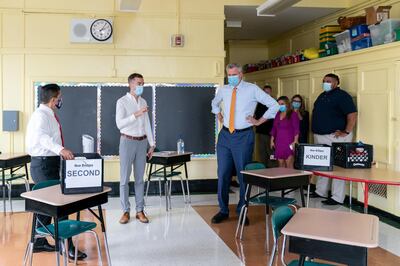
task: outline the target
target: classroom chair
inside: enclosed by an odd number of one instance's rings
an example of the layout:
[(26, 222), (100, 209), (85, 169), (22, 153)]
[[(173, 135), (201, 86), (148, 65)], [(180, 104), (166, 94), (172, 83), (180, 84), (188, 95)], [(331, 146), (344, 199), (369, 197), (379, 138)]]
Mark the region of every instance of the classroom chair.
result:
[[(10, 206), (10, 210), (12, 214), (13, 213), (12, 196), (12, 182), (16, 180), (21, 179), (24, 181), (26, 191), (28, 191), (30, 190), (29, 186), (29, 182), (27, 178), (26, 179), (25, 174), (19, 174), (13, 173), (17, 170), (10, 169), (10, 174), (5, 174), (5, 184), (7, 188), (8, 192), (8, 198)], [(3, 168), (1, 173), (2, 175), (5, 170)], [(3, 192), (4, 194), (4, 189)]]
[[(93, 234), (96, 240), (97, 245), (98, 257), (100, 261), (100, 265), (102, 265), (102, 259), (100, 246), (100, 242), (97, 234), (94, 230), (97, 226), (95, 222), (89, 222), (73, 220), (63, 220), (58, 222), (58, 233), (61, 246), (61, 250), (64, 260), (64, 266), (68, 266), (68, 238), (75, 238), (75, 258), (74, 263), (76, 266), (77, 262), (78, 240), (80, 234), (84, 233), (88, 233)], [(54, 236), (54, 224), (52, 224), (45, 226), (37, 219), (36, 225), (40, 224), (42, 226), (38, 227), (36, 226), (35, 234), (35, 239), (48, 236)], [(36, 190), (51, 186), (60, 184), (60, 180), (50, 180), (41, 182), (33, 186), (32, 190)], [(33, 243), (29, 242), (28, 246), (27, 246), (24, 258), (24, 266), (28, 262), (28, 258), (30, 258), (30, 265), (32, 265), (33, 255)], [(106, 252), (108, 252), (108, 246), (106, 243)]]
[[(277, 252), (278, 246), (278, 240), (281, 235), (281, 231), (287, 223), (293, 216), (297, 210), (296, 206), (292, 205), (285, 206), (281, 206), (276, 209), (273, 213), (271, 217), (272, 227), (274, 242), (270, 259), (268, 265), (272, 266)], [(294, 266), (299, 265), (299, 260), (293, 260), (287, 265), (284, 259), (285, 253), (286, 236), (285, 235), (282, 246), (281, 257), (281, 261), (284, 266)], [(306, 266), (332, 266), (334, 265), (314, 262), (310, 261), (307, 261), (303, 264)]]
[[(266, 202), (266, 197), (263, 192), (254, 196), (249, 199), (249, 204), (255, 204), (259, 205), (264, 204), (264, 205), (268, 204), (269, 207), (273, 210), (281, 206), (292, 204), (296, 204), (296, 199), (292, 198), (288, 198), (273, 196), (268, 196), (268, 202)], [(246, 205), (243, 205), (240, 213), (236, 230), (235, 237), (237, 237), (239, 232), (240, 227), (240, 239), (242, 239), (244, 227), (244, 221), (242, 224), (241, 222), (246, 216), (248, 211)], [(266, 169), (265, 164), (257, 162), (253, 162), (245, 165), (245, 170), (251, 170)], [(266, 219), (267, 229), (269, 226), (269, 218), (267, 213)], [(266, 230), (267, 242), (269, 239), (269, 230)], [(248, 187), (246, 189), (246, 196), (247, 192)]]

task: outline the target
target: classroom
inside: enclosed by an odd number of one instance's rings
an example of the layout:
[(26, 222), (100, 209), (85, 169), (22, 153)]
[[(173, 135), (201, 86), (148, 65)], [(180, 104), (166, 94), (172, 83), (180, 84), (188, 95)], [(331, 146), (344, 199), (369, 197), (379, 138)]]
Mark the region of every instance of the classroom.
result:
[(400, 0), (59, 0), (0, 0), (0, 266), (27, 265), (163, 265), (245, 265), (250, 266), (271, 265), (400, 265)]

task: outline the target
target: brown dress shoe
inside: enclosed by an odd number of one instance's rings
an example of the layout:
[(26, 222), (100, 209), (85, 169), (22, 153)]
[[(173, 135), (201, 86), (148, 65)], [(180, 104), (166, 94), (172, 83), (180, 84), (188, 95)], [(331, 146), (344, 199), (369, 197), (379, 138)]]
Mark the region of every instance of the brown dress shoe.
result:
[(136, 220), (137, 218), (140, 222), (145, 223), (149, 223), (149, 220), (146, 216), (143, 211), (141, 212), (136, 213)]
[(128, 223), (130, 219), (130, 215), (129, 212), (124, 212), (124, 213), (119, 221), (121, 224), (126, 224)]

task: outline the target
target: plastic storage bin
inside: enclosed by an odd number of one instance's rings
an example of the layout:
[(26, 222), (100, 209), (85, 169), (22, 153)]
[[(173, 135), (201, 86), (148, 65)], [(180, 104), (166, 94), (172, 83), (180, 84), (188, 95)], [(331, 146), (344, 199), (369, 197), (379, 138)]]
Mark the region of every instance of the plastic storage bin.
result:
[(352, 41), (351, 44), (352, 50), (358, 50), (370, 47), (372, 46), (372, 42), (370, 37), (366, 37), (355, 41)]
[(370, 25), (369, 28), (371, 35), (372, 41), (372, 45), (374, 46), (395, 41), (396, 37), (394, 31), (399, 28), (400, 28), (400, 19), (389, 19), (381, 22), (380, 24), (376, 25)]
[(365, 144), (360, 142), (356, 143), (352, 143), (348, 142), (349, 143), (332, 143), (332, 147), (334, 155), (334, 164), (341, 167), (348, 168), (370, 168), (373, 160), (373, 145)]
[(364, 24), (360, 24), (362, 25), (357, 25), (350, 28), (351, 39), (352, 38), (354, 38), (360, 35), (365, 33), (369, 33), (368, 25)]
[(350, 31), (348, 30), (346, 30), (342, 32), (334, 35), (334, 36), (336, 40), (337, 48), (339, 53), (344, 53), (348, 52), (352, 50), (351, 43)]

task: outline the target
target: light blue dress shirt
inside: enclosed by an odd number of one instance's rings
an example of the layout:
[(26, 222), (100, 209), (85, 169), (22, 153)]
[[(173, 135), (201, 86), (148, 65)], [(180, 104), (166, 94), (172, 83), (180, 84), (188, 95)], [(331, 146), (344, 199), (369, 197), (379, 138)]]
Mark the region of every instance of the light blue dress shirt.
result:
[[(235, 129), (245, 129), (253, 125), (245, 119), (249, 116), (253, 116), (258, 101), (268, 107), (268, 110), (264, 113), (263, 117), (267, 119), (274, 119), (279, 109), (279, 105), (276, 100), (271, 97), (256, 85), (242, 80), (237, 87), (235, 114)], [(233, 87), (229, 85), (224, 85), (218, 89), (217, 93), (211, 104), (212, 108), (212, 113), (217, 114), (221, 112), (220, 103), (224, 102), (223, 112), (224, 116), (224, 126), (229, 128), (229, 123), (231, 99), (233, 91)]]

